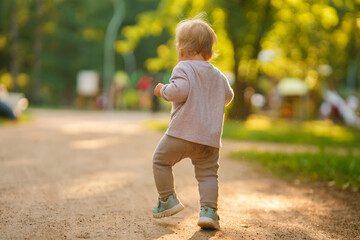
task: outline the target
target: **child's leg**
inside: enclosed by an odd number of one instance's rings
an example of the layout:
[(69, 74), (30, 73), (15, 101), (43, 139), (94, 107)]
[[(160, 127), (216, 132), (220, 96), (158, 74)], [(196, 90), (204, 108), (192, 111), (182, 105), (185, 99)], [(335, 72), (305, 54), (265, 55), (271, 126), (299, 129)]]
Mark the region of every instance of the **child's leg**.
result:
[(198, 187), (200, 195), (200, 203), (202, 207), (207, 206), (212, 208), (217, 209), (218, 189), (218, 174), (217, 174), (219, 166), (218, 162), (219, 156), (219, 149), (214, 147), (206, 146), (201, 146), (203, 147), (197, 146), (203, 149), (201, 152), (197, 151), (198, 152), (195, 156), (191, 156), (192, 162), (195, 167), (195, 175), (198, 182)]
[(185, 157), (186, 150), (186, 146), (187, 142), (184, 140), (165, 135), (160, 141), (155, 151), (153, 158), (153, 171), (155, 182), (159, 195), (163, 198), (167, 197), (175, 192), (174, 187), (174, 178), (172, 168), (173, 164), (174, 165)]

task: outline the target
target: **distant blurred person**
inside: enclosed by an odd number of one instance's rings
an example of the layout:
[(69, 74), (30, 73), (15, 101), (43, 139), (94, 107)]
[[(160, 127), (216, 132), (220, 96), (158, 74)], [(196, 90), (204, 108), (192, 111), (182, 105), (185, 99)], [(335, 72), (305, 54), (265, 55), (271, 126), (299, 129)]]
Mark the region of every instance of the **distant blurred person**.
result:
[(217, 211), (218, 187), (219, 149), (221, 145), (221, 137), (223, 125), (225, 106), (232, 102), (233, 92), (225, 75), (218, 69), (208, 62), (213, 56), (213, 47), (216, 43), (217, 39), (214, 31), (207, 22), (199, 19), (183, 20), (178, 24), (176, 30), (176, 44), (178, 56), (178, 63), (173, 70), (169, 84), (158, 83), (154, 91), (154, 95), (172, 103), (171, 121), (165, 134), (156, 148), (153, 158), (153, 169), (155, 182), (159, 195), (158, 202), (153, 211), (153, 216), (159, 218), (176, 214), (184, 208), (178, 199), (175, 193), (172, 167), (178, 162), (185, 158), (190, 158), (195, 168), (195, 176), (198, 182), (201, 208), (198, 224), (201, 228), (218, 229), (220, 226)]
[(140, 92), (140, 104), (142, 108), (148, 109), (150, 108), (152, 103), (150, 89), (151, 89), (151, 85), (153, 81), (153, 78), (145, 75), (146, 76), (141, 77), (137, 85), (137, 88)]
[(17, 119), (11, 107), (6, 102), (6, 100), (8, 96), (8, 92), (6, 86), (2, 84), (0, 84), (0, 117), (7, 118), (13, 120)]
[(144, 75), (146, 76), (141, 77), (138, 83), (137, 84), (137, 89), (143, 92), (147, 91), (151, 85), (152, 81), (153, 81), (152, 77), (148, 76)]

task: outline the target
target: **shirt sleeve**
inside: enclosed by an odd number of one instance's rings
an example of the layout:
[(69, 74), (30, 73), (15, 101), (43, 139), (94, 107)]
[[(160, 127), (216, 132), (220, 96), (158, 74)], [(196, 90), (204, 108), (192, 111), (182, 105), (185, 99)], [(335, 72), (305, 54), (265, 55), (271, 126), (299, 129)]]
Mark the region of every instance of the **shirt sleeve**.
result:
[(229, 83), (229, 82), (225, 76), (224, 75), (225, 79), (225, 106), (229, 105), (233, 99), (234, 95), (233, 89), (231, 87)]
[(184, 68), (178, 65), (174, 68), (172, 75), (170, 79), (170, 83), (166, 84), (162, 87), (160, 92), (162, 97), (167, 101), (176, 102), (183, 102), (187, 99), (190, 87), (189, 85), (189, 81), (185, 72)]

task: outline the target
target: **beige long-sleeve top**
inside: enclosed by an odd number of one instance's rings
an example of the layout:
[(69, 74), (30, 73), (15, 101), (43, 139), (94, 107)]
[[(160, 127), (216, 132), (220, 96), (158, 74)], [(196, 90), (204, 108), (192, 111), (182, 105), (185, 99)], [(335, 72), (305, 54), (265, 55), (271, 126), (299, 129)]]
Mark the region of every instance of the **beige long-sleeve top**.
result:
[(234, 95), (233, 91), (225, 75), (213, 65), (206, 61), (186, 60), (178, 63), (173, 70), (169, 84), (164, 85), (161, 89), (161, 96), (166, 100), (172, 102), (171, 120), (166, 132), (167, 135), (193, 142), (219, 148), (221, 145), (221, 138), (223, 126), (225, 106), (229, 104), (232, 100)]

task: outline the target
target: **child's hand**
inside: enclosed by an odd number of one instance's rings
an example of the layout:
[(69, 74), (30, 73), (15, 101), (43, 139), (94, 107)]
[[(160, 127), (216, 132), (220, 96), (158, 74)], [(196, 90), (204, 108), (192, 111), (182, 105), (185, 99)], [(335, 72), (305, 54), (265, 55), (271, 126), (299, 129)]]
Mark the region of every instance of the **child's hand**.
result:
[(154, 95), (158, 97), (161, 97), (161, 92), (160, 94), (161, 89), (163, 86), (163, 84), (162, 83), (158, 83), (155, 88), (154, 91)]

